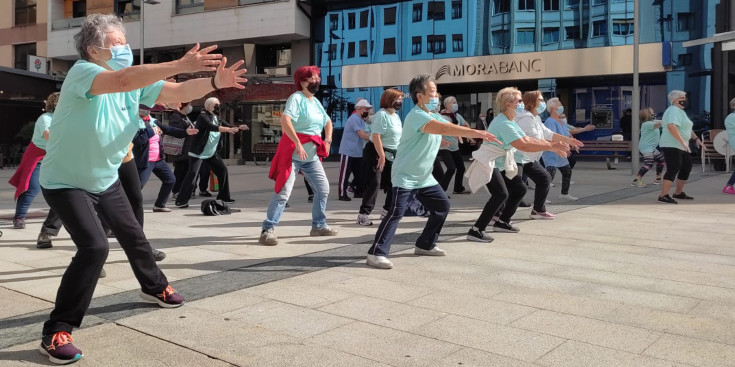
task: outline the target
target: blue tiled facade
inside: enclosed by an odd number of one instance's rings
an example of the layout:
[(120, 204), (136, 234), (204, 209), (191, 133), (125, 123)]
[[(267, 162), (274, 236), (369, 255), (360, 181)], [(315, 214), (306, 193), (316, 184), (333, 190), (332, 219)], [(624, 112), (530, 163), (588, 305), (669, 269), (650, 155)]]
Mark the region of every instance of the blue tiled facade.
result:
[[(357, 97), (364, 97), (377, 104), (384, 88), (341, 88), (341, 70), (343, 65), (367, 64), (489, 55), (628, 45), (633, 45), (633, 0), (446, 0), (442, 1), (414, 0), (355, 8), (345, 1), (343, 9), (329, 10), (324, 17), (314, 19), (318, 34), (315, 46), (315, 61), (322, 69), (323, 79), (326, 84), (331, 76), (338, 95), (353, 103)], [(710, 93), (711, 45), (688, 48), (681, 47), (683, 41), (707, 37), (714, 35), (715, 5), (721, 0), (641, 0), (640, 5), (640, 43), (663, 43), (666, 50), (670, 44), (671, 58), (660, 62), (671, 67), (648, 85), (642, 83), (643, 104), (656, 106), (659, 112), (666, 106), (666, 91), (680, 88), (690, 93), (691, 105), (690, 113), (704, 115), (709, 109)], [(573, 109), (593, 109), (605, 103), (613, 110), (616, 125), (621, 110), (631, 107), (629, 84), (607, 85), (573, 89), (568, 99), (574, 103)], [(538, 88), (554, 96), (557, 79), (547, 79), (538, 81)], [(467, 93), (494, 92), (498, 90), (480, 90), (470, 86)], [(341, 126), (340, 118), (335, 118), (335, 126)]]

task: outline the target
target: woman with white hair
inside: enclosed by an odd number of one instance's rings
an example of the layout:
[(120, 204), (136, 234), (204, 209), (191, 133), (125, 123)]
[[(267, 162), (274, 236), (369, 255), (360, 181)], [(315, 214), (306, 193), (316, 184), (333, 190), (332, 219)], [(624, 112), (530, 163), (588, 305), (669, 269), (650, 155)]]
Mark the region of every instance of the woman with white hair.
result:
[(187, 174), (184, 179), (179, 193), (176, 198), (175, 206), (179, 208), (185, 208), (189, 206), (188, 202), (195, 187), (196, 176), (203, 162), (207, 163), (219, 182), (219, 190), (217, 199), (229, 204), (236, 202), (230, 197), (228, 170), (224, 163), (217, 153), (221, 132), (234, 134), (239, 131), (248, 129), (247, 125), (231, 126), (219, 117), (221, 110), (220, 101), (214, 97), (210, 97), (205, 101), (203, 109), (195, 122), (195, 127), (198, 131), (193, 139), (188, 153), (189, 167)]
[[(71, 67), (62, 85), (60, 98), (49, 128), (49, 138), (40, 178), (43, 195), (52, 210), (58, 214), (76, 246), (77, 250), (63, 275), (49, 320), (44, 323), (40, 350), (52, 363), (63, 364), (73, 363), (83, 357), (82, 351), (72, 345), (71, 331), (80, 326), (91, 301), (101, 271), (109, 250), (109, 244), (99, 216), (110, 226), (127, 257), (141, 289), (140, 297), (166, 308), (182, 306), (184, 299), (172, 288), (156, 263), (149, 243), (132, 210), (118, 179), (118, 169), (138, 128), (138, 104), (151, 105), (158, 103), (172, 103), (196, 99), (218, 88), (242, 87), (244, 69), (237, 70), (244, 62), (240, 61), (225, 69), (226, 59), (211, 53), (217, 46), (200, 49), (198, 44), (181, 58), (172, 62), (132, 66), (133, 56), (126, 39), (122, 21), (115, 15), (91, 14), (86, 19), (73, 39), (81, 59)], [(164, 82), (165, 77), (182, 73), (197, 73), (205, 71), (216, 71), (215, 77), (193, 79), (182, 83)]]
[[(469, 194), (470, 192), (464, 187), (463, 183), (464, 175), (466, 170), (463, 157), (459, 149), (459, 143), (463, 141), (463, 137), (445, 136), (444, 139), (451, 143), (445, 148), (441, 148), (439, 152), (439, 156), (447, 168), (442, 178), (439, 182), (444, 190), (448, 190), (450, 180), (454, 177), (454, 181), (453, 194)], [(458, 104), (455, 96), (449, 96), (444, 99), (444, 109), (440, 112), (444, 118), (456, 125), (461, 126), (470, 126), (458, 112)]]
[[(671, 104), (665, 111), (662, 118), (663, 129), (659, 143), (665, 158), (666, 166), (661, 194), (659, 195), (658, 202), (664, 203), (677, 204), (676, 199), (692, 200), (694, 198), (685, 194), (683, 189), (691, 171), (692, 165), (689, 143), (689, 139), (695, 139), (697, 145), (701, 147), (701, 141), (692, 131), (693, 124), (684, 110), (688, 106), (686, 93), (680, 90), (672, 90), (668, 95), (668, 99)], [(675, 180), (677, 180), (676, 187), (673, 197), (668, 194)]]
[[(730, 148), (733, 151), (735, 151), (735, 97), (729, 102), (729, 106), (732, 111), (725, 119), (724, 123), (728, 137)], [(735, 195), (735, 189), (733, 186), (735, 183), (735, 170), (722, 191), (723, 194)]]
[[(562, 184), (561, 191), (559, 198), (575, 202), (578, 198), (569, 194), (573, 167), (567, 155), (560, 155), (554, 152), (547, 151), (542, 154), (543, 162), (553, 181), (557, 170), (561, 172), (562, 178)], [(543, 124), (554, 133), (566, 137), (571, 138), (572, 134), (566, 123), (562, 121), (561, 116), (564, 110), (564, 107), (558, 98), (553, 98), (549, 100), (548, 107), (550, 111), (550, 115)]]

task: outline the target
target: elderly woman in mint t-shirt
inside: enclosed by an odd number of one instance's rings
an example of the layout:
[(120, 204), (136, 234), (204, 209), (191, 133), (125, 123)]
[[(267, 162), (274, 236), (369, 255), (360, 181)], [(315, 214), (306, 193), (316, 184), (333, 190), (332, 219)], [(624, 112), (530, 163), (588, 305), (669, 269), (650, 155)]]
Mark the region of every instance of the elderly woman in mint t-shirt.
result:
[[(689, 139), (695, 139), (698, 146), (702, 147), (700, 139), (692, 132), (693, 123), (684, 111), (687, 105), (687, 97), (685, 92), (678, 90), (672, 90), (668, 95), (668, 99), (671, 104), (665, 111), (662, 120), (663, 129), (659, 143), (665, 158), (666, 166), (662, 188), (658, 201), (664, 203), (677, 204), (676, 199), (692, 200), (693, 198), (683, 193), (683, 188), (689, 176), (692, 166), (689, 143)], [(674, 180), (677, 180), (675, 192), (672, 199), (669, 193)]]
[[(225, 69), (226, 58), (211, 53), (216, 45), (200, 50), (198, 44), (178, 60), (164, 63), (132, 66), (133, 56), (126, 39), (122, 21), (114, 15), (91, 14), (86, 19), (73, 39), (81, 59), (72, 66), (63, 82), (59, 101), (49, 129), (49, 139), (40, 179), (43, 194), (50, 207), (58, 214), (76, 246), (77, 250), (63, 276), (56, 296), (54, 308), (43, 327), (40, 350), (52, 363), (63, 364), (75, 362), (83, 357), (82, 352), (72, 344), (71, 331), (80, 326), (88, 308), (109, 249), (107, 238), (99, 217), (110, 225), (126, 255), (141, 289), (140, 297), (166, 308), (178, 307), (185, 301), (169, 284), (165, 276), (156, 264), (150, 245), (132, 210), (118, 179), (118, 169), (138, 128), (138, 104), (151, 105), (158, 103), (172, 103), (197, 99), (219, 87), (242, 87), (244, 69), (237, 70), (244, 62), (240, 61)], [(215, 77), (194, 79), (181, 83), (163, 82), (170, 75), (216, 70)]]

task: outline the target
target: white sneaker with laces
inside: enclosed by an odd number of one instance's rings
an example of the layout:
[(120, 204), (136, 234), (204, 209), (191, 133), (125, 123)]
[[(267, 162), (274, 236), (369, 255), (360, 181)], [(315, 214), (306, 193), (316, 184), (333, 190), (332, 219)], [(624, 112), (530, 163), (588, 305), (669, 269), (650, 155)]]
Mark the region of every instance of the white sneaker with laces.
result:
[(435, 246), (433, 249), (429, 250), (422, 249), (418, 247), (415, 247), (414, 252), (415, 255), (428, 256), (446, 256), (446, 251), (439, 248)]
[(366, 214), (359, 214), (356, 221), (356, 224), (363, 226), (370, 226), (374, 223), (371, 220), (370, 215)]
[(372, 267), (380, 269), (390, 269), (393, 267), (393, 263), (384, 256), (370, 255), (368, 253), (367, 257), (366, 264)]
[(561, 194), (560, 193), (559, 198), (564, 199), (570, 201), (574, 201), (578, 200), (578, 198), (568, 194)]

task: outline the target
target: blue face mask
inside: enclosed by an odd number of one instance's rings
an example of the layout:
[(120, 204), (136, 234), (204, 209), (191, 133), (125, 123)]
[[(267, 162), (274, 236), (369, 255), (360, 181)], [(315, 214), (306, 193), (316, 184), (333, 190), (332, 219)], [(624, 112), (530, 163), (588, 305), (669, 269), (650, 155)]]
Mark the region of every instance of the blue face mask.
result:
[(521, 113), (525, 111), (525, 106), (523, 102), (519, 102), (516, 109), (516, 113), (520, 114)]
[(430, 101), (424, 106), (430, 111), (434, 111), (438, 108), (439, 104), (439, 98), (437, 97), (432, 97), (428, 100)]
[(453, 104), (451, 109), (453, 113), (456, 113), (458, 110), (458, 106), (457, 104)]
[(112, 55), (111, 59), (106, 61), (106, 62), (110, 68), (116, 71), (126, 68), (131, 66), (133, 62), (133, 55), (129, 45), (125, 44), (126, 45), (119, 45), (110, 47), (109, 49)]
[(557, 111), (556, 109), (558, 115), (560, 115), (564, 113), (564, 107), (562, 106), (557, 107)]
[(546, 109), (546, 103), (544, 102), (540, 102), (536, 109), (538, 114), (539, 114), (543, 113)]

